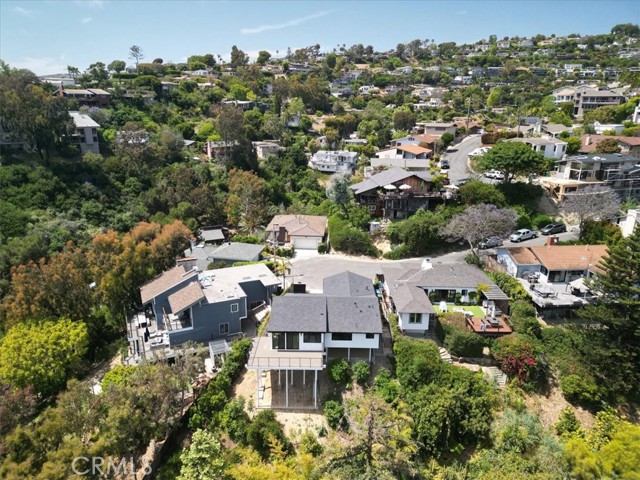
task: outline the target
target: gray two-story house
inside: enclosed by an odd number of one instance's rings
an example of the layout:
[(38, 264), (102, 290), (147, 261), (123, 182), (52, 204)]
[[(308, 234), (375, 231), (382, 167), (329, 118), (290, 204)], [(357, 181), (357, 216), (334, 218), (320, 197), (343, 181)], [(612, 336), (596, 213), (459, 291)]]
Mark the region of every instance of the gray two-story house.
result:
[(166, 356), (166, 349), (171, 349), (188, 341), (201, 342), (208, 342), (239, 334), (242, 330), (241, 321), (249, 316), (252, 310), (271, 303), (271, 298), (281, 281), (263, 264), (258, 264), (220, 269), (200, 271), (196, 268), (189, 270), (182, 264), (165, 272), (141, 287), (141, 297), (144, 313), (138, 314), (130, 321), (129, 338), (134, 353), (143, 356), (155, 350), (160, 352)]

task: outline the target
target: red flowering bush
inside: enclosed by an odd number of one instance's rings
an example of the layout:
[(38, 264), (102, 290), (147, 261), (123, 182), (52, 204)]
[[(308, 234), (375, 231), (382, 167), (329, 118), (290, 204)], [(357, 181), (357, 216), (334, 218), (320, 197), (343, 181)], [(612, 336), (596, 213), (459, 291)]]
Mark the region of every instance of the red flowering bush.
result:
[(494, 358), (500, 365), (500, 369), (504, 372), (511, 378), (515, 378), (520, 387), (532, 388), (544, 381), (546, 377), (546, 362), (536, 340), (528, 335), (518, 334), (516, 333), (511, 335), (503, 337), (497, 340), (492, 348), (492, 354)]

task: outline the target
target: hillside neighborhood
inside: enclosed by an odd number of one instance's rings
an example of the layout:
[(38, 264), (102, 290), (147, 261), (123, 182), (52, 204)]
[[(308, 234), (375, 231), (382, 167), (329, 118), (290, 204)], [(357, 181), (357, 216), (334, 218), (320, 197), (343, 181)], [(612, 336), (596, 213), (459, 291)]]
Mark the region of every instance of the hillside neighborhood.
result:
[(626, 22), (594, 35), (489, 36), (467, 44), (416, 39), (383, 52), (361, 44), (246, 53), (234, 44), (228, 56), (197, 52), (179, 62), (144, 57), (148, 45), (133, 45), (119, 57), (40, 76), (0, 61), (0, 473), (2, 479), (126, 478), (191, 479), (634, 479), (640, 471), (640, 26)]

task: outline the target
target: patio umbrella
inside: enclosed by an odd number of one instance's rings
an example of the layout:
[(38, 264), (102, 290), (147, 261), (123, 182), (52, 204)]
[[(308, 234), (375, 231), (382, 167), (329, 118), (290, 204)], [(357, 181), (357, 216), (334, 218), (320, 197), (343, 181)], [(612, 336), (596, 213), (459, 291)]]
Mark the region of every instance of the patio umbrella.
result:
[(387, 190), (394, 190), (397, 188), (394, 185), (390, 184), (387, 185), (383, 187), (383, 188)]
[(413, 188), (409, 185), (407, 184), (403, 184), (399, 187), (398, 188), (402, 190), (407, 190)]

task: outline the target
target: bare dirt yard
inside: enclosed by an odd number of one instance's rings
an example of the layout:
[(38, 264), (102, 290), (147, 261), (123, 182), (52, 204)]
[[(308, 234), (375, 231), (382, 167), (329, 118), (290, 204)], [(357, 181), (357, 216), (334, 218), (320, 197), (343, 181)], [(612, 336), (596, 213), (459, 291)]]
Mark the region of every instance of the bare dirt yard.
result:
[[(553, 426), (558, 422), (561, 411), (566, 407), (571, 405), (565, 400), (563, 396), (556, 378), (552, 377), (550, 380), (550, 386), (546, 395), (540, 394), (531, 394), (526, 396), (525, 401), (527, 407), (530, 411), (539, 415), (541, 422), (545, 428), (553, 429)], [(594, 421), (594, 415), (588, 411), (578, 407), (573, 407), (577, 418), (584, 428), (592, 428)]]

